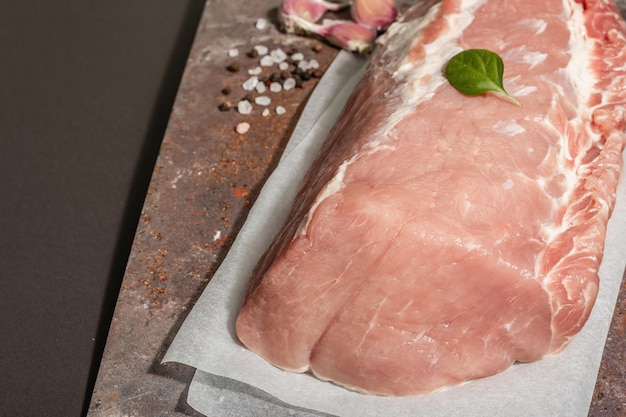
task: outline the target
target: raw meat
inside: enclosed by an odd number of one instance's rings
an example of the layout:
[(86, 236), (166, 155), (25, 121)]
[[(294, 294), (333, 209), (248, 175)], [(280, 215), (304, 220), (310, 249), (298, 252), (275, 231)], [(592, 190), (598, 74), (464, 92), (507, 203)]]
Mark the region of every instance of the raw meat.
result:
[[(431, 7), (422, 19), (425, 3), (413, 8), (385, 34), (364, 77), (353, 94), (305, 180), (286, 225), (257, 266), (235, 326), (239, 339), (250, 349), (278, 367), (295, 372), (310, 372), (318, 377), (361, 392), (401, 396), (427, 393), (447, 386), (501, 372), (516, 361), (533, 361), (562, 350), (583, 326), (594, 304), (607, 222), (613, 207), (626, 136), (624, 132), (626, 88), (626, 25), (610, 0), (446, 0)], [(494, 93), (471, 97), (460, 94), (445, 81), (441, 72), (449, 58), (462, 49), (485, 48), (502, 55), (505, 65), (505, 89), (523, 103), (522, 109)]]

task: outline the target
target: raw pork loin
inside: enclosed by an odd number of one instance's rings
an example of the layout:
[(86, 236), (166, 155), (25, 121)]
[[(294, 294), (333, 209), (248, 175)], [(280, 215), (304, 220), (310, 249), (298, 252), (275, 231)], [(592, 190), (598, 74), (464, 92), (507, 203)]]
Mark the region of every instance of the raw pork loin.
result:
[[(598, 291), (598, 274), (607, 222), (613, 207), (625, 140), (626, 26), (611, 0), (444, 0), (423, 13), (424, 4), (416, 6), (386, 32), (369, 66), (305, 180), (286, 225), (257, 266), (236, 323), (237, 336), (250, 349), (278, 367), (295, 372), (311, 372), (319, 378), (365, 393), (402, 396), (426, 393), (461, 382), (498, 373), (517, 361), (533, 361), (562, 350), (588, 319)], [(468, 97), (459, 93), (443, 79), (442, 70), (452, 55), (467, 48), (486, 48), (504, 57), (506, 90), (523, 103), (522, 109), (496, 94)]]

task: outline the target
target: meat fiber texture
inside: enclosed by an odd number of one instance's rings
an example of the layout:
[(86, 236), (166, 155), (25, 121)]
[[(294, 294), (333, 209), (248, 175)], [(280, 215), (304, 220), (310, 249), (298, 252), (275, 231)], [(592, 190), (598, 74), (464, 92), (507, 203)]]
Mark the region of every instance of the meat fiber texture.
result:
[[(570, 0), (446, 0), (432, 7), (423, 19), (419, 4), (390, 28), (307, 176), (285, 226), (256, 267), (235, 326), (242, 343), (277, 367), (294, 372), (306, 372), (359, 392), (396, 396), (424, 394), (466, 381), (500, 373), (514, 363), (534, 361), (562, 351), (587, 321), (598, 291), (598, 270), (602, 255), (607, 223), (614, 205), (626, 137), (624, 127), (626, 26), (613, 3), (605, 0), (576, 1)], [(468, 98), (447, 84), (441, 70), (455, 53), (472, 48), (488, 49), (501, 55), (505, 65), (505, 88), (524, 105), (520, 108), (494, 93)]]

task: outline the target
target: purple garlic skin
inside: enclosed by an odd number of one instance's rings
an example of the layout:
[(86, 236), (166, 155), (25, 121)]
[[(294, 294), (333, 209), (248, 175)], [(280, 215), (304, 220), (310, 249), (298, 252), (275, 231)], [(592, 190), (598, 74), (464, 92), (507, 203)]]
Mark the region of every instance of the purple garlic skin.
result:
[(319, 27), (317, 33), (325, 38), (330, 42), (344, 49), (361, 54), (366, 54), (371, 52), (377, 35), (375, 31), (370, 28), (354, 22), (345, 20), (325, 20)]
[(279, 18), (285, 26), (292, 21), (294, 16), (307, 21), (314, 23), (321, 19), (324, 14), (328, 11), (337, 11), (349, 6), (351, 2), (339, 3), (334, 3), (323, 0), (284, 0), (279, 11)]
[[(349, 51), (364, 54), (369, 53), (373, 48), (377, 33), (387, 28), (396, 18), (398, 13), (394, 0), (355, 0), (351, 2), (335, 3), (324, 0), (284, 0), (279, 11), (279, 19), (286, 32), (301, 35), (315, 34), (324, 38), (331, 43)], [(336, 11), (351, 5), (351, 13), (354, 21), (344, 20), (324, 20), (320, 23), (317, 23), (327, 11)]]
[(298, 27), (306, 33), (316, 34), (324, 38), (329, 42), (348, 51), (355, 52), (361, 54), (367, 54), (372, 50), (376, 37), (376, 32), (372, 29), (352, 21), (344, 20), (337, 20), (325, 19), (319, 24), (309, 22), (302, 20), (297, 21)]
[(353, 0), (351, 11), (352, 18), (357, 22), (361, 24), (375, 29), (379, 31), (383, 31), (397, 19), (398, 11), (394, 0)]

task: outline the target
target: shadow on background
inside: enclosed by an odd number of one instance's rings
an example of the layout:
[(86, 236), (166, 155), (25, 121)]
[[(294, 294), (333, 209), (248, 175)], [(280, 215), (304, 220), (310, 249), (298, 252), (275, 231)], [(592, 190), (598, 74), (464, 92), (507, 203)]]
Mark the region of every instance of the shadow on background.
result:
[(95, 346), (89, 376), (89, 384), (86, 390), (83, 408), (83, 416), (87, 413), (106, 341), (118, 294), (132, 246), (134, 235), (141, 213), (144, 201), (168, 122), (188, 56), (205, 4), (205, 0), (190, 0), (175, 41), (174, 47), (170, 54), (166, 70), (155, 102), (147, 131), (135, 169), (121, 224), (117, 239), (115, 250), (100, 316)]

